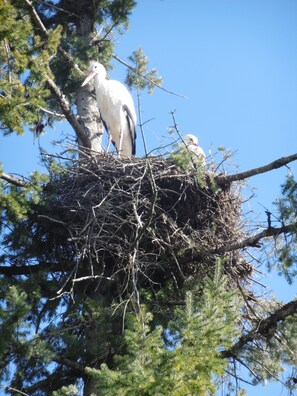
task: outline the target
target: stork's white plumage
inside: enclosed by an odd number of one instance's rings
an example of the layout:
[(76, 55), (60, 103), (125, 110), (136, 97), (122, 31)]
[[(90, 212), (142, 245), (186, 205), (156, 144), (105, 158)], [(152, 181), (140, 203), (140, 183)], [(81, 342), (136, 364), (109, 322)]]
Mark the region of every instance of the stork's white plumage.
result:
[(136, 153), (136, 148), (135, 144), (136, 136), (136, 126), (137, 118), (133, 100), (131, 95), (125, 86), (121, 83), (119, 81), (106, 79), (106, 70), (102, 64), (92, 61), (90, 64), (90, 72), (81, 86), (85, 85), (94, 78), (97, 104), (101, 117), (109, 135), (109, 141), (111, 140), (114, 144), (117, 150), (119, 157), (130, 157)]
[(203, 150), (198, 144), (198, 139), (195, 135), (189, 134), (188, 134), (184, 136), (183, 140), (188, 150), (194, 153), (197, 157), (197, 161), (194, 162), (199, 162), (200, 164), (205, 165), (205, 158), (206, 158), (205, 154)]

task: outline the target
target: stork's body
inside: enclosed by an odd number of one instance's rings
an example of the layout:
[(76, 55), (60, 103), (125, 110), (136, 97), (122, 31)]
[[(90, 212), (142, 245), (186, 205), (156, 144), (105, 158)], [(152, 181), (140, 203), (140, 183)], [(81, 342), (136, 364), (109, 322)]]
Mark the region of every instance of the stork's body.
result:
[(90, 72), (82, 85), (86, 85), (93, 77), (94, 79), (97, 103), (101, 117), (109, 134), (109, 138), (114, 144), (118, 152), (119, 157), (130, 157), (135, 154), (136, 125), (137, 119), (132, 96), (124, 85), (117, 80), (106, 80), (106, 70), (99, 62), (90, 62)]

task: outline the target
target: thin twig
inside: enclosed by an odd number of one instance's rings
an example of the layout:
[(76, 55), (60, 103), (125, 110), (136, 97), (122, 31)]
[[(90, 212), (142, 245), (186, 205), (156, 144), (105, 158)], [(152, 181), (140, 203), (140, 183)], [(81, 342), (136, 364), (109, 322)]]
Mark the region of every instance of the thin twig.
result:
[(185, 96), (169, 90), (159, 85), (152, 80), (138, 72), (135, 68), (114, 54), (113, 57), (115, 59), (122, 64), (131, 70), (137, 75), (142, 78), (146, 80), (151, 84), (157, 88), (166, 92), (173, 95), (180, 97), (184, 99), (189, 99)]
[(36, 0), (40, 3), (46, 7), (51, 8), (56, 10), (67, 14), (71, 16), (76, 16), (74, 17), (80, 18), (80, 16), (72, 12), (66, 10), (53, 4), (51, 4), (45, 1), (41, 0)]
[(60, 113), (54, 112), (44, 108), (45, 107), (38, 106), (42, 112), (46, 113), (54, 117), (54, 118), (61, 119), (65, 118), (65, 115)]
[(29, 394), (23, 392), (15, 388), (8, 386), (5, 387), (6, 390), (15, 392), (20, 394), (24, 396), (29, 396)]

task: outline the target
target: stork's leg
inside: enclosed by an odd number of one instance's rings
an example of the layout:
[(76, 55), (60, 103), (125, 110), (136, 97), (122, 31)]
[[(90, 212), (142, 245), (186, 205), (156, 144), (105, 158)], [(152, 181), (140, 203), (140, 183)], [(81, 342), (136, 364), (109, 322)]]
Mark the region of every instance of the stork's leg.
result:
[(119, 158), (121, 158), (122, 146), (123, 137), (123, 133), (122, 128), (120, 129), (119, 140), (118, 155)]
[(109, 132), (108, 137), (108, 142), (106, 150), (106, 153), (108, 153), (111, 141), (112, 137), (111, 139), (111, 135)]

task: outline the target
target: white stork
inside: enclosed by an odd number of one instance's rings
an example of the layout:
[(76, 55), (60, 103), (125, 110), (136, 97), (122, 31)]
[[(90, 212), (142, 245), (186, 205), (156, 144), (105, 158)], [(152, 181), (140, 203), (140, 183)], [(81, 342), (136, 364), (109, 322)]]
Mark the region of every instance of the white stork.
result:
[(90, 61), (90, 72), (82, 84), (83, 87), (85, 85), (94, 78), (97, 104), (104, 125), (108, 132), (109, 138), (109, 142), (112, 141), (117, 150), (119, 158), (122, 156), (131, 158), (130, 157), (136, 153), (136, 146), (135, 142), (136, 138), (136, 126), (137, 118), (132, 96), (124, 85), (117, 80), (106, 80), (106, 70), (103, 65), (95, 61)]
[(204, 166), (206, 161), (205, 160), (206, 157), (204, 152), (202, 148), (198, 145), (198, 139), (195, 135), (189, 134), (188, 134), (184, 136), (183, 141), (189, 151), (193, 152), (197, 158), (197, 161), (195, 157), (193, 160), (195, 160), (193, 161), (199, 163)]

